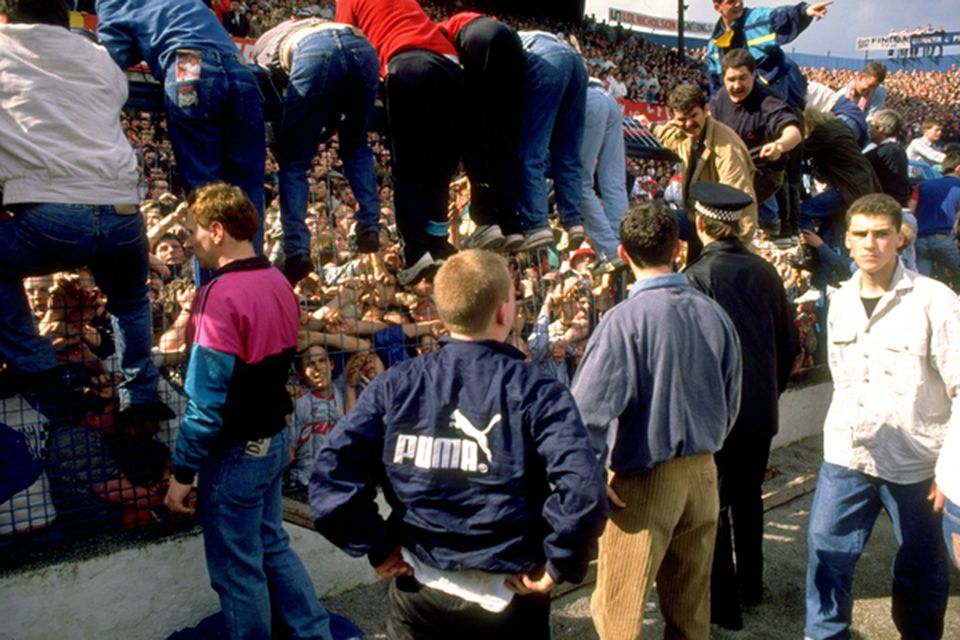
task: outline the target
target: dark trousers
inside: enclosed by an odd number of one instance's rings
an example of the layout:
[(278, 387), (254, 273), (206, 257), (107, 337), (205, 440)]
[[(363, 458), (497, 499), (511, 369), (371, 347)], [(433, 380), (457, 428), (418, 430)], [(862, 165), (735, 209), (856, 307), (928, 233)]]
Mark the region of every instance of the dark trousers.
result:
[[(740, 618), (740, 599), (747, 603), (758, 603), (762, 595), (763, 557), (763, 516), (762, 487), (767, 465), (772, 437), (768, 432), (758, 433), (757, 425), (738, 423), (715, 458), (718, 470), (720, 493), (720, 512), (711, 579), (711, 616), (713, 621), (729, 626)], [(732, 559), (736, 550), (736, 566)]]
[(458, 166), (461, 156), (462, 136), (463, 78), (459, 65), (446, 57), (427, 50), (415, 49), (396, 54), (390, 61), (385, 82), (386, 106), (392, 145), (392, 154), (397, 224), (404, 241), (407, 265), (413, 264), (429, 250), (435, 258), (447, 258), (450, 251), (447, 241), (447, 219), (450, 181)]
[(422, 586), (413, 578), (398, 578), (391, 582), (388, 595), (389, 607), (387, 618), (387, 637), (393, 640), (489, 640), (493, 638), (522, 638), (526, 640), (550, 640), (549, 620), (550, 604), (549, 596), (543, 595), (515, 596), (506, 609), (499, 613), (494, 613), (454, 596)]
[(466, 93), (465, 112), (468, 123), (463, 154), (464, 165), (471, 184), (471, 215), (478, 225), (498, 224), (505, 233), (519, 233), (521, 229), (516, 209), (519, 180), (518, 156), (521, 119), (526, 98), (526, 60), (522, 44), (516, 32), (504, 23), (482, 16), (468, 24), (457, 34), (456, 45), (463, 68)]
[(800, 208), (803, 189), (802, 178), (802, 143), (790, 152), (785, 173), (784, 181), (776, 194), (781, 224), (781, 236), (799, 235), (799, 224)]

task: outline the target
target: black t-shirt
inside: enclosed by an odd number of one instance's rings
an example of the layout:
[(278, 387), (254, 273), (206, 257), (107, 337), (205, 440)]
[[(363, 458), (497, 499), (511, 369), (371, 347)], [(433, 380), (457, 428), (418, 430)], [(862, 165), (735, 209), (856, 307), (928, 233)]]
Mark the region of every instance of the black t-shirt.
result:
[(896, 199), (901, 206), (906, 207), (911, 195), (911, 188), (908, 173), (908, 160), (905, 152), (896, 142), (887, 141), (871, 149), (864, 154), (871, 164), (885, 193)]
[(714, 118), (732, 128), (746, 144), (758, 169), (767, 170), (778, 170), (786, 167), (786, 154), (782, 154), (779, 160), (775, 162), (758, 159), (761, 146), (778, 139), (784, 127), (793, 124), (802, 130), (802, 125), (799, 117), (789, 105), (757, 81), (752, 92), (740, 103), (733, 102), (726, 89), (722, 89), (715, 95), (710, 104), (712, 114)]
[(868, 318), (872, 317), (873, 313), (881, 298), (881, 297), (868, 298), (868, 297), (861, 296), (861, 300)]

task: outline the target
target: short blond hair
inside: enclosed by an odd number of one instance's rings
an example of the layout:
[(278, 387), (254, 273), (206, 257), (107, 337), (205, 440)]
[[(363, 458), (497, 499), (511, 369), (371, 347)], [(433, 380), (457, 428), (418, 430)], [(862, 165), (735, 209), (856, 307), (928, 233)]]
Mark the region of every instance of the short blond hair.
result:
[(474, 249), (463, 251), (448, 259), (437, 272), (434, 281), (434, 296), (438, 312), (446, 328), (457, 333), (476, 334), (485, 330), (498, 306), (509, 299), (512, 281), (506, 260), (501, 256), (489, 251)]

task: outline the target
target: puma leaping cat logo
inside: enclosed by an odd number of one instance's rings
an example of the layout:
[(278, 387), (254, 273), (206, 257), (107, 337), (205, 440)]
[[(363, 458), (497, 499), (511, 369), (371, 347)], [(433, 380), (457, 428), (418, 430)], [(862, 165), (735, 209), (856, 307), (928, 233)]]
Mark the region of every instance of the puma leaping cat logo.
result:
[(493, 463), (492, 454), (488, 445), (487, 435), (493, 427), (501, 421), (501, 415), (497, 414), (491, 418), (486, 427), (482, 431), (475, 426), (456, 408), (451, 415), (451, 427), (462, 432), (465, 436), (475, 440), (478, 446), (486, 456), (489, 463)]

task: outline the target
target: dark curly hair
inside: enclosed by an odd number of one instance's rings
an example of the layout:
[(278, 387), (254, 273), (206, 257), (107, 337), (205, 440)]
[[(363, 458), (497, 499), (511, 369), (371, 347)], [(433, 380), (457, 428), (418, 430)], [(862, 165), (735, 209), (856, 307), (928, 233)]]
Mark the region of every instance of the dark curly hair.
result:
[(702, 109), (706, 107), (707, 103), (707, 99), (704, 93), (698, 86), (691, 84), (682, 84), (675, 87), (670, 93), (667, 100), (667, 106), (672, 110), (687, 113), (698, 107)]
[(753, 72), (756, 68), (756, 59), (745, 49), (739, 48), (728, 51), (724, 56), (721, 63), (721, 67), (724, 75), (728, 69), (734, 68), (747, 67), (749, 71)]
[(620, 222), (620, 237), (622, 246), (633, 264), (640, 268), (670, 265), (678, 237), (678, 221), (675, 213), (657, 201), (632, 207)]

